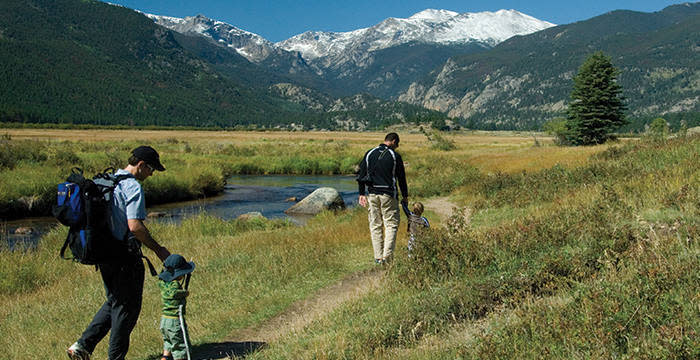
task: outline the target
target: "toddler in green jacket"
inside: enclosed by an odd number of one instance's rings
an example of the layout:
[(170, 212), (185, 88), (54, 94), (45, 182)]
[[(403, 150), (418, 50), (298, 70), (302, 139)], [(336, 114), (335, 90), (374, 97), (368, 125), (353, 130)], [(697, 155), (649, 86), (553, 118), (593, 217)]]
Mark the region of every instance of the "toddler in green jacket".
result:
[(188, 336), (187, 325), (184, 318), (186, 305), (186, 299), (189, 294), (185, 284), (185, 278), (189, 277), (195, 266), (194, 262), (187, 262), (181, 255), (175, 254), (171, 254), (164, 262), (164, 269), (159, 275), (158, 285), (160, 289), (163, 305), (163, 309), (160, 326), (164, 344), (162, 360), (180, 360), (189, 359), (189, 347), (190, 341)]

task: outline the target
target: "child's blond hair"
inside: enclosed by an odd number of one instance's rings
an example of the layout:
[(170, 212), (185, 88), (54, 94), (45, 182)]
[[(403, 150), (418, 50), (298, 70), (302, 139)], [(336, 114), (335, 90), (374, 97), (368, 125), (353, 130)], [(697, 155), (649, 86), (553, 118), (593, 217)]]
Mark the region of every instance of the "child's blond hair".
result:
[(424, 208), (423, 204), (419, 202), (415, 202), (413, 205), (412, 210), (413, 213), (417, 215), (421, 215), (423, 213), (424, 209)]

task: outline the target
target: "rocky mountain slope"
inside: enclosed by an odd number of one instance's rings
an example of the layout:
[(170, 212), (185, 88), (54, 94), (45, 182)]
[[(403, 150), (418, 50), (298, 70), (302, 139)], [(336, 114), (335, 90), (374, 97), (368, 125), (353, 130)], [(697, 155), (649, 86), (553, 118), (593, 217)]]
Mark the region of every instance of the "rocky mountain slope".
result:
[(257, 35), (200, 15), (181, 19), (154, 15), (147, 15), (158, 24), (185, 34), (196, 34), (206, 37), (219, 44), (233, 49), (252, 62), (260, 64), (279, 73), (290, 75), (296, 81), (308, 86), (321, 85), (323, 90), (336, 95), (348, 96), (362, 91), (385, 98), (395, 98), (412, 82), (425, 76), (428, 72), (454, 55), (483, 51), (513, 36), (527, 34), (555, 25), (539, 20), (514, 10), (502, 10), (495, 12), (467, 13), (428, 9), (406, 19), (389, 18), (372, 27), (346, 32), (326, 32), (310, 31), (274, 44)]
[(572, 79), (587, 56), (600, 49), (613, 58), (613, 64), (621, 70), (620, 80), (631, 120), (653, 116), (672, 116), (676, 113), (687, 113), (688, 120), (697, 120), (700, 102), (700, 3), (687, 3), (669, 7), (657, 13), (644, 13), (629, 11), (614, 11), (585, 21), (554, 27), (529, 35), (509, 39), (487, 52), (453, 57), (423, 80), (414, 82), (398, 99), (431, 108), (465, 120), (469, 126), (497, 129), (537, 129), (545, 120), (564, 115), (572, 85)]

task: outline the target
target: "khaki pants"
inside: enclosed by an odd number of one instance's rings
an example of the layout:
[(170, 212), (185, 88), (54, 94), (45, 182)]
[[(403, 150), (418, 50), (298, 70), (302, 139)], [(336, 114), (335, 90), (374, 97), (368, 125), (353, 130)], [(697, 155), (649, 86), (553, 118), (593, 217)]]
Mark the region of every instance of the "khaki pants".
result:
[(389, 195), (368, 194), (369, 212), (369, 223), (375, 259), (388, 259), (393, 253), (395, 246), (395, 242), (400, 220), (399, 205), (398, 200)]
[[(185, 334), (183, 334), (182, 326), (179, 318), (175, 318), (163, 316), (161, 318), (160, 328), (163, 339), (164, 346), (163, 347), (164, 351), (171, 352), (173, 359), (186, 359), (187, 356), (185, 340), (186, 340), (189, 345), (191, 343), (188, 335), (187, 341), (185, 338)], [(185, 320), (184, 326), (186, 331), (189, 331)]]

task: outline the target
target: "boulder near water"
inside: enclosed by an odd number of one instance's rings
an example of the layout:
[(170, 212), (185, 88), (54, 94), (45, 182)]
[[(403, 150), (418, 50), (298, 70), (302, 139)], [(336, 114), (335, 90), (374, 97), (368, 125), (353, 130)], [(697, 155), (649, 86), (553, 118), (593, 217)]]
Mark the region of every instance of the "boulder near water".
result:
[(252, 220), (258, 218), (262, 219), (266, 219), (263, 215), (262, 213), (255, 211), (253, 212), (249, 212), (241, 215), (237, 217), (237, 220), (241, 220), (246, 221)]
[(30, 227), (18, 227), (14, 232), (15, 235), (29, 235), (33, 233), (34, 233), (34, 229)]
[(169, 214), (165, 212), (155, 212), (155, 211), (147, 214), (147, 218), (157, 218), (170, 217), (170, 214)]
[(346, 206), (340, 194), (336, 189), (329, 187), (323, 187), (315, 190), (309, 195), (285, 211), (288, 214), (295, 214), (314, 215), (319, 213), (324, 210), (336, 210), (345, 209)]

